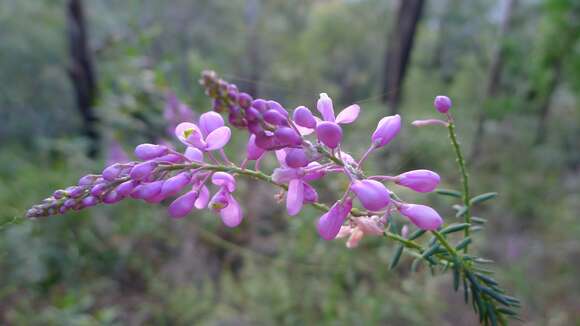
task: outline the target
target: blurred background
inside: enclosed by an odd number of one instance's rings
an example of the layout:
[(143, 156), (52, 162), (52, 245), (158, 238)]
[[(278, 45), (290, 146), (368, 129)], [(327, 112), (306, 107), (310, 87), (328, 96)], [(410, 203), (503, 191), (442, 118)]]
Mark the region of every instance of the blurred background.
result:
[[(198, 83), (201, 70), (211, 69), (253, 96), (277, 99), (289, 109), (303, 104), (313, 108), (320, 92), (328, 92), (338, 108), (357, 102), (363, 109), (360, 119), (346, 130), (346, 150), (361, 156), (380, 117), (398, 112), (406, 123), (397, 141), (368, 162), (372, 172), (393, 175), (416, 167), (437, 170), (445, 188), (457, 188), (458, 178), (453, 154), (444, 128), (411, 128), (413, 119), (438, 117), (431, 103), (436, 94), (451, 96), (461, 142), (468, 155), (474, 194), (497, 190), (499, 198), (476, 209), (476, 215), (490, 219), (485, 230), (476, 235), (476, 251), (497, 262), (497, 279), (523, 302), (522, 318), (525, 325), (580, 325), (580, 113), (580, 0), (329, 0), (307, 1), (263, 0), (96, 0), (0, 1), (0, 325), (245, 325), (302, 324), (475, 325), (475, 316), (451, 288), (449, 274), (432, 276), (423, 268), (412, 274), (408, 257), (393, 272), (387, 269), (394, 244), (384, 239), (365, 239), (357, 249), (347, 250), (342, 241), (321, 242), (313, 225), (319, 213), (306, 209), (300, 216), (288, 219), (269, 186), (245, 181), (239, 194), (247, 218), (239, 229), (225, 229), (213, 214), (199, 211), (183, 220), (169, 220), (163, 206), (127, 201), (114, 205), (30, 222), (12, 223), (30, 206), (58, 189), (73, 183), (86, 172), (99, 172), (107, 161), (125, 158), (138, 143), (169, 140), (167, 110), (187, 106), (192, 117), (212, 107)], [(452, 200), (437, 195), (419, 196), (401, 190), (406, 200), (431, 204), (453, 222)], [(231, 156), (242, 157), (246, 135), (239, 131), (228, 149)], [(323, 201), (330, 202), (341, 181), (329, 180), (322, 184)]]

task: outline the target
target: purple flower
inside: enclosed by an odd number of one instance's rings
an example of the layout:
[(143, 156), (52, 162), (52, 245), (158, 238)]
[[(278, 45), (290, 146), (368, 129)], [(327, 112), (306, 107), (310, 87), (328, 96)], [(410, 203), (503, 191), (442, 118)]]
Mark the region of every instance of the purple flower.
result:
[(401, 126), (401, 119), (399, 115), (389, 116), (382, 118), (379, 122), (371, 138), (372, 142), (376, 148), (382, 147), (389, 143), (399, 133)]
[(204, 135), (203, 130), (199, 128), (196, 124), (185, 122), (178, 125), (175, 130), (175, 134), (180, 141), (186, 145), (195, 147), (203, 151), (212, 151), (222, 149), (229, 141), (231, 136), (231, 132), (229, 128), (224, 126), (216, 128), (206, 135)]
[(130, 174), (131, 179), (138, 181), (139, 181), (143, 180), (147, 178), (151, 175), (157, 166), (157, 162), (148, 161), (146, 162), (140, 163), (136, 165), (131, 169)]
[(307, 107), (303, 106), (298, 106), (294, 111), (293, 115), (293, 119), (297, 125), (301, 126), (301, 127), (313, 129), (315, 128), (317, 123), (312, 113)]
[(139, 144), (135, 149), (134, 153), (137, 158), (141, 160), (148, 160), (160, 157), (167, 154), (170, 150), (165, 146), (153, 144)]
[(321, 93), (317, 105), (317, 109), (321, 114), (324, 120), (316, 125), (316, 133), (320, 141), (330, 148), (336, 148), (342, 139), (342, 128), (337, 124), (348, 124), (354, 122), (357, 118), (361, 108), (358, 105), (354, 104), (346, 108), (335, 118), (332, 100), (328, 96), (326, 93)]
[(335, 238), (339, 232), (343, 223), (350, 212), (352, 208), (352, 200), (348, 198), (341, 202), (339, 201), (334, 204), (327, 213), (323, 214), (319, 219), (317, 225), (317, 229), (321, 237), (326, 240), (331, 240)]
[(397, 184), (407, 187), (415, 191), (420, 192), (430, 192), (434, 190), (438, 185), (440, 181), (440, 176), (436, 173), (429, 170), (422, 169), (418, 170), (414, 170), (403, 173), (396, 177), (395, 178)]
[(239, 225), (243, 218), (242, 211), (239, 204), (231, 194), (236, 189), (236, 182), (233, 176), (224, 172), (216, 172), (212, 177), (212, 183), (220, 188), (216, 194), (212, 198), (209, 204), (211, 208), (219, 212), (223, 223), (229, 227), (235, 227)]
[(164, 198), (166, 198), (175, 195), (180, 192), (183, 188), (189, 184), (191, 180), (191, 176), (189, 172), (182, 172), (168, 179), (163, 183), (160, 194)]
[(389, 192), (385, 186), (381, 183), (374, 180), (366, 179), (361, 181), (354, 181), (351, 185), (350, 189), (354, 192), (364, 208), (373, 211), (378, 211), (388, 206), (390, 202), (390, 196)]
[(443, 220), (439, 214), (432, 208), (428, 206), (415, 204), (403, 204), (398, 208), (401, 214), (409, 218), (411, 222), (419, 228), (425, 230), (435, 230), (439, 228), (442, 224)]
[(308, 172), (308, 166), (305, 168), (301, 167), (295, 168), (287, 166), (287, 151), (283, 150), (277, 150), (276, 155), (281, 167), (275, 169), (272, 175), (272, 181), (279, 183), (288, 183), (288, 189), (286, 199), (286, 203), (287, 213), (291, 216), (298, 214), (301, 210), (305, 202), (310, 202), (313, 198), (317, 198), (316, 192), (306, 181), (313, 180), (323, 175), (319, 172)]
[(258, 160), (265, 153), (264, 149), (257, 146), (256, 143), (256, 135), (252, 134), (249, 138), (247, 146), (247, 156), (248, 160)]
[(434, 106), (438, 112), (442, 113), (444, 114), (448, 112), (452, 106), (452, 102), (450, 98), (446, 96), (436, 96), (435, 100), (434, 101)]
[(196, 189), (194, 189), (177, 198), (177, 199), (172, 202), (168, 208), (168, 212), (171, 217), (176, 218), (181, 218), (185, 216), (190, 213), (193, 208), (196, 201), (198, 199), (199, 193)]

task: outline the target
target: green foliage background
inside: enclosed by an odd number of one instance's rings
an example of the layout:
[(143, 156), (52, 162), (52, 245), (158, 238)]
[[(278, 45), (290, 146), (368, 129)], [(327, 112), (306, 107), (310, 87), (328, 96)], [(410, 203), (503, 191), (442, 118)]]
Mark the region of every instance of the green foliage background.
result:
[[(200, 71), (209, 67), (244, 89), (252, 84), (248, 55), (249, 30), (246, 21), (247, 1), (162, 0), (85, 1), (100, 89), (97, 110), (104, 139), (102, 157), (95, 162), (85, 157), (86, 140), (80, 136), (80, 120), (66, 73), (65, 0), (26, 1), (0, 0), (0, 224), (0, 312), (0, 325), (51, 325), (192, 324), (223, 325), (320, 324), (467, 325), (476, 323), (469, 308), (451, 290), (449, 276), (432, 276), (426, 270), (411, 274), (408, 259), (392, 272), (387, 267), (394, 245), (383, 239), (365, 239), (359, 248), (348, 251), (340, 241), (321, 242), (313, 226), (318, 213), (307, 209), (299, 217), (287, 218), (267, 186), (244, 184), (252, 222), (238, 230), (225, 230), (214, 215), (200, 212), (180, 221), (169, 220), (163, 207), (131, 202), (30, 222), (10, 224), (13, 219), (53, 190), (74, 183), (83, 173), (101, 171), (111, 141), (120, 142), (128, 152), (141, 142), (167, 138), (162, 113), (165, 91), (172, 90), (199, 114), (211, 107), (197, 83)], [(396, 174), (412, 168), (428, 168), (441, 173), (445, 189), (459, 182), (445, 130), (435, 128), (413, 129), (409, 123), (414, 119), (438, 116), (431, 106), (432, 97), (441, 93), (451, 96), (463, 146), (470, 149), (478, 110), (487, 110), (490, 118), (480, 160), (469, 163), (475, 193), (499, 191), (499, 198), (475, 211), (490, 219), (486, 230), (476, 236), (476, 250), (497, 261), (499, 281), (524, 301), (522, 315), (525, 325), (571, 325), (580, 323), (578, 272), (580, 252), (580, 138), (578, 90), (580, 59), (578, 0), (519, 1), (514, 26), (506, 41), (508, 48), (499, 97), (483, 99), (489, 59), (496, 42), (501, 1), (428, 1), (417, 36), (401, 108), (405, 126), (396, 143), (369, 162), (371, 173)], [(260, 68), (259, 92), (262, 97), (278, 99), (290, 109), (302, 103), (312, 108), (320, 91), (329, 92), (339, 107), (357, 102), (364, 108), (359, 122), (346, 128), (346, 150), (360, 156), (377, 121), (389, 112), (380, 102), (383, 57), (396, 2), (379, 0), (335, 1), (259, 1), (257, 32)], [(552, 100), (547, 141), (534, 146), (539, 104), (555, 58), (562, 60), (566, 68)], [(405, 198), (432, 204), (451, 222), (454, 218), (446, 198), (400, 191)], [(239, 133), (229, 152), (234, 158), (243, 155), (244, 134)], [(320, 186), (332, 193), (342, 181), (331, 180)], [(440, 34), (440, 22), (447, 24), (446, 34)], [(536, 91), (540, 97), (528, 99), (529, 91)]]

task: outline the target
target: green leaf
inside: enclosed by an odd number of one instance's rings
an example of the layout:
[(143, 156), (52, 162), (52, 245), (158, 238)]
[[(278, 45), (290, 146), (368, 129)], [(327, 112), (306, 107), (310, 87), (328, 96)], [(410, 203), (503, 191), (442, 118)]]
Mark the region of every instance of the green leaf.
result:
[(484, 229), (482, 226), (473, 226), (475, 227), (471, 227), (470, 230), (475, 233), (476, 232), (478, 232)]
[(460, 209), (458, 209), (455, 216), (458, 217), (456, 218), (462, 217), (467, 213), (468, 209), (469, 208), (465, 206), (461, 206)]
[(418, 259), (413, 260), (412, 264), (411, 265), (411, 270), (413, 273), (417, 271), (419, 263), (421, 262), (421, 260), (417, 258)]
[(496, 192), (491, 192), (487, 193), (481, 194), (470, 199), (469, 203), (471, 207), (472, 206), (497, 197), (498, 193)]
[(497, 326), (498, 324), (497, 317), (496, 317), (493, 305), (492, 305), (488, 302), (486, 302), (487, 309), (488, 313), (492, 326)]
[(423, 251), (422, 258), (426, 259), (433, 255), (439, 248), (440, 247), (439, 244), (436, 244), (432, 246), (424, 252)]
[(412, 233), (409, 237), (408, 240), (414, 240), (418, 238), (424, 234), (426, 233), (426, 231), (421, 229), (418, 229)]
[(435, 192), (440, 195), (448, 196), (457, 198), (461, 198), (462, 196), (461, 192), (455, 190), (449, 189), (436, 189)]
[(509, 302), (500, 294), (493, 290), (489, 288), (485, 287), (481, 287), (481, 291), (488, 295), (497, 301), (507, 306), (510, 306)]
[(469, 299), (469, 294), (468, 290), (467, 281), (465, 277), (462, 278), (462, 279), (464, 294), (464, 298), (465, 304), (467, 304)]
[(468, 223), (461, 223), (457, 224), (453, 224), (448, 226), (439, 232), (442, 234), (448, 234), (456, 232), (465, 230), (466, 228), (470, 227), (470, 224)]
[(496, 281), (492, 278), (484, 274), (480, 273), (475, 273), (476, 276), (484, 282), (491, 286), (496, 286), (498, 285), (497, 281)]
[(404, 249), (404, 247), (403, 245), (399, 245), (396, 250), (391, 259), (390, 266), (389, 264), (389, 269), (391, 270), (395, 268), (399, 262)]
[(479, 217), (472, 216), (471, 219), (473, 223), (478, 224), (483, 224), (487, 223), (487, 219), (486, 219)]
[(458, 267), (454, 265), (453, 270), (453, 283), (454, 291), (457, 291), (459, 287), (460, 277), (460, 272)]
[(465, 238), (457, 244), (455, 248), (458, 250), (462, 250), (464, 248), (472, 242), (471, 237), (467, 237)]

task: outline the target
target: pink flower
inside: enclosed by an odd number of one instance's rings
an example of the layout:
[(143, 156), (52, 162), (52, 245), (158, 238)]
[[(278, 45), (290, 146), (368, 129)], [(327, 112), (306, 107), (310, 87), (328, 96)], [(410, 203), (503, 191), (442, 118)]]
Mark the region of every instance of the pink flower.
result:
[(452, 106), (452, 102), (450, 98), (446, 96), (437, 96), (434, 101), (434, 106), (438, 112), (443, 113), (443, 114), (447, 113)]
[(407, 187), (418, 192), (430, 192), (434, 190), (438, 185), (440, 181), (440, 176), (436, 173), (429, 170), (421, 169), (419, 170), (414, 170), (403, 173), (396, 177), (395, 178), (397, 184)]
[(239, 204), (231, 194), (236, 188), (236, 182), (233, 176), (224, 172), (216, 172), (212, 177), (212, 183), (220, 188), (216, 194), (212, 198), (209, 204), (210, 207), (220, 213), (220, 216), (224, 224), (229, 227), (236, 227), (241, 223), (243, 216), (241, 208)]
[(327, 213), (323, 214), (319, 219), (317, 225), (317, 229), (321, 237), (326, 240), (331, 240), (335, 238), (339, 232), (343, 223), (350, 212), (352, 208), (352, 200), (348, 198), (341, 202), (339, 201), (334, 204)]
[(178, 125), (175, 130), (175, 133), (178, 139), (187, 146), (192, 146), (203, 151), (212, 151), (221, 149), (230, 141), (231, 133), (229, 127), (222, 126), (213, 130), (206, 135), (203, 132), (196, 124), (185, 122)]
[(390, 202), (390, 196), (389, 192), (385, 186), (381, 183), (375, 180), (366, 179), (361, 181), (355, 181), (351, 184), (350, 189), (354, 192), (364, 208), (373, 211), (378, 211), (388, 206)]
[(398, 115), (389, 116), (382, 118), (379, 122), (371, 138), (372, 142), (376, 148), (382, 147), (389, 143), (393, 139), (394, 139), (399, 132), (401, 127), (401, 117), (397, 114)]
[(384, 225), (378, 216), (372, 216), (370, 217), (361, 217), (354, 219), (351, 225), (342, 226), (339, 232), (336, 237), (336, 239), (344, 238), (348, 237), (346, 244), (347, 248), (352, 248), (357, 247), (360, 241), (365, 236), (379, 236), (383, 234), (384, 230)]
[[(275, 151), (281, 168), (276, 168), (272, 175), (272, 181), (279, 183), (288, 183), (288, 189), (286, 197), (286, 203), (287, 213), (291, 216), (298, 214), (301, 210), (304, 203), (316, 201), (318, 196), (315, 190), (307, 182), (323, 176), (320, 172), (309, 172), (309, 168), (313, 168), (319, 166), (314, 162), (304, 168), (302, 167), (295, 168), (287, 166), (287, 151), (283, 150)], [(292, 149), (288, 151), (292, 154)]]
[(401, 214), (409, 218), (411, 222), (421, 229), (426, 230), (436, 230), (443, 224), (443, 220), (439, 214), (432, 208), (428, 206), (423, 205), (411, 204), (402, 204), (398, 209)]
[[(346, 108), (335, 118), (335, 115), (332, 101), (326, 93), (321, 93), (317, 105), (317, 109), (321, 114), (324, 121), (318, 123), (316, 127), (316, 133), (320, 141), (330, 148), (336, 148), (342, 139), (342, 130), (339, 124), (348, 124), (354, 122), (357, 118), (361, 108), (358, 105), (354, 104)], [(307, 113), (303, 115), (307, 117)]]

